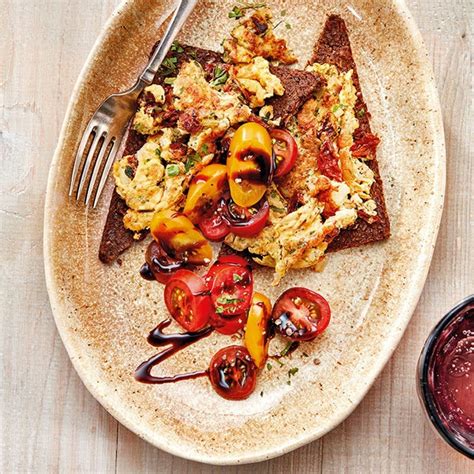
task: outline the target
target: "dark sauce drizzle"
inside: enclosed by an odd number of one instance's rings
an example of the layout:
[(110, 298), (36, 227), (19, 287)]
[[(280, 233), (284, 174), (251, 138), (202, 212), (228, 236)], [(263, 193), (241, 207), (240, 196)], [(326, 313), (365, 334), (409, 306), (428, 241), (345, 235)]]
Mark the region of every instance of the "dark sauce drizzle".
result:
[(168, 383), (208, 376), (208, 370), (198, 371), (171, 376), (157, 377), (150, 374), (154, 367), (174, 354), (199, 340), (208, 336), (213, 330), (212, 326), (205, 328), (199, 331), (193, 332), (173, 334), (164, 334), (163, 330), (170, 325), (171, 321), (169, 318), (160, 323), (149, 335), (147, 339), (150, 344), (155, 347), (169, 346), (151, 358), (139, 365), (135, 372), (135, 379), (141, 382), (151, 384), (159, 384)]

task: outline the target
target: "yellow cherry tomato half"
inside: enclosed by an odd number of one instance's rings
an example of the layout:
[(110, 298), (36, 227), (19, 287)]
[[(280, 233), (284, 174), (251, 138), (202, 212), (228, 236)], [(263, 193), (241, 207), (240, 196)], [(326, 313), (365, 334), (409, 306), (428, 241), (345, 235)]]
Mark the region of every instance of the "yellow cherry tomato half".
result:
[(226, 186), (227, 180), (227, 169), (225, 165), (221, 164), (212, 164), (205, 167), (194, 176), (191, 182), (188, 192), (183, 212), (193, 223), (198, 223), (206, 213), (214, 207), (222, 196)]
[(272, 306), (270, 300), (263, 294), (256, 292), (253, 295), (252, 302), (248, 314), (244, 338), (245, 345), (255, 363), (258, 368), (262, 368), (266, 361), (268, 355), (269, 335), (269, 321), (271, 317)]
[(171, 253), (173, 257), (180, 259), (195, 265), (208, 264), (212, 258), (212, 248), (209, 243), (189, 219), (184, 215), (174, 211), (168, 210), (155, 212), (150, 226), (150, 230), (153, 238), (159, 242), (167, 252)]
[(268, 132), (262, 125), (252, 122), (248, 122), (239, 127), (231, 140), (227, 162), (227, 170), (231, 197), (236, 204), (243, 207), (250, 207), (259, 202), (264, 195), (272, 175), (274, 166), (272, 152), (272, 141)]

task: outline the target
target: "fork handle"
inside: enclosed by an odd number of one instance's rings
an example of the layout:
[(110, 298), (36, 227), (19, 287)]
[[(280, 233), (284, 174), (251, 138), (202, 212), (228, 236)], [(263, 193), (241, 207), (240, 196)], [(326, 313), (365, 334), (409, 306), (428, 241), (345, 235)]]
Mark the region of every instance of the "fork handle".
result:
[(161, 64), (165, 58), (172, 44), (178, 33), (194, 8), (198, 0), (180, 0), (180, 1), (167, 28), (163, 37), (154, 52), (147, 66), (140, 77), (140, 81), (141, 81), (147, 84), (151, 84)]

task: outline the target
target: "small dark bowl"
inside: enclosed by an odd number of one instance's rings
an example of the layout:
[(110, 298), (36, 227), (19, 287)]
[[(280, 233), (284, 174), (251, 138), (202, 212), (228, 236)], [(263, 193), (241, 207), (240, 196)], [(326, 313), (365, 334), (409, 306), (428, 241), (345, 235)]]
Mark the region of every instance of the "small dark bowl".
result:
[(453, 430), (441, 419), (438, 409), (428, 382), (430, 364), (435, 348), (440, 336), (447, 327), (470, 305), (474, 305), (474, 294), (459, 302), (450, 312), (448, 312), (434, 328), (425, 343), (418, 362), (417, 375), (418, 382), (417, 386), (418, 396), (426, 414), (436, 431), (441, 437), (445, 441), (451, 446), (458, 451), (471, 459), (474, 459), (474, 449), (466, 443), (458, 433)]

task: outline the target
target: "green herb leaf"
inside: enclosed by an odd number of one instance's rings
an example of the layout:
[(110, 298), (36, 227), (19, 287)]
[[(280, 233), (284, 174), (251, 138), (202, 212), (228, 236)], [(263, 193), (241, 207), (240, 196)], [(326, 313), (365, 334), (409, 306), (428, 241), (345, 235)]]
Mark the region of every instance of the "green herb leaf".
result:
[(178, 58), (174, 56), (172, 56), (164, 59), (161, 65), (161, 68), (165, 70), (161, 71), (166, 75), (168, 75), (176, 71), (177, 67)]
[(365, 108), (362, 108), (358, 110), (356, 115), (360, 118), (364, 116), (366, 112)]
[(175, 82), (176, 78), (177, 77), (168, 77), (164, 79), (164, 83), (170, 85), (171, 85)]
[(221, 85), (225, 84), (229, 77), (227, 71), (218, 65), (214, 68), (213, 74), (213, 78), (210, 83), (210, 85), (215, 87)]
[(239, 19), (243, 17), (244, 15), (242, 9), (237, 6), (234, 6), (232, 10), (229, 12), (228, 17), (230, 18)]
[(216, 302), (220, 304), (224, 304), (229, 305), (239, 303), (244, 301), (243, 299), (239, 298), (232, 297), (228, 295), (224, 294), (218, 297), (216, 301)]
[(134, 177), (134, 171), (132, 167), (130, 166), (126, 166), (124, 171), (127, 177), (132, 180)]
[(161, 158), (161, 150), (160, 148), (156, 148), (155, 150), (155, 154), (160, 158)]
[(233, 275), (233, 281), (237, 283), (238, 282), (242, 281), (243, 277), (236, 273), (234, 274)]
[(176, 176), (180, 174), (180, 169), (178, 165), (176, 164), (170, 164), (166, 166), (166, 172), (168, 176), (172, 177)]
[(292, 367), (294, 368), (289, 369), (288, 374), (289, 377), (293, 376), (300, 370), (296, 367)]
[(299, 345), (297, 341), (291, 341), (293, 342), (288, 342), (288, 343), (284, 349), (280, 352), (280, 357), (284, 357), (293, 349), (297, 346)]
[(188, 156), (185, 166), (185, 171), (187, 172), (197, 164), (195, 163), (199, 163), (201, 160), (202, 162), (202, 158), (198, 153), (194, 153), (194, 154)]
[(286, 16), (287, 12), (286, 10), (282, 10), (280, 14), (282, 16)]
[(285, 25), (286, 29), (291, 29), (292, 27), (290, 23), (286, 22)]
[(274, 211), (280, 213), (286, 213), (286, 209), (282, 208), (272, 205), (268, 206)]
[(267, 363), (266, 366), (267, 370), (271, 371), (270, 370), (272, 369), (272, 365), (269, 363)]
[(202, 156), (204, 156), (208, 154), (208, 146), (207, 144), (203, 144), (200, 150)]
[(172, 50), (170, 51), (174, 51), (178, 53), (182, 53), (184, 50), (181, 46), (178, 41), (174, 41), (170, 49)]
[(216, 313), (218, 314), (222, 314), (224, 312), (224, 308), (220, 306), (217, 306), (215, 309)]

